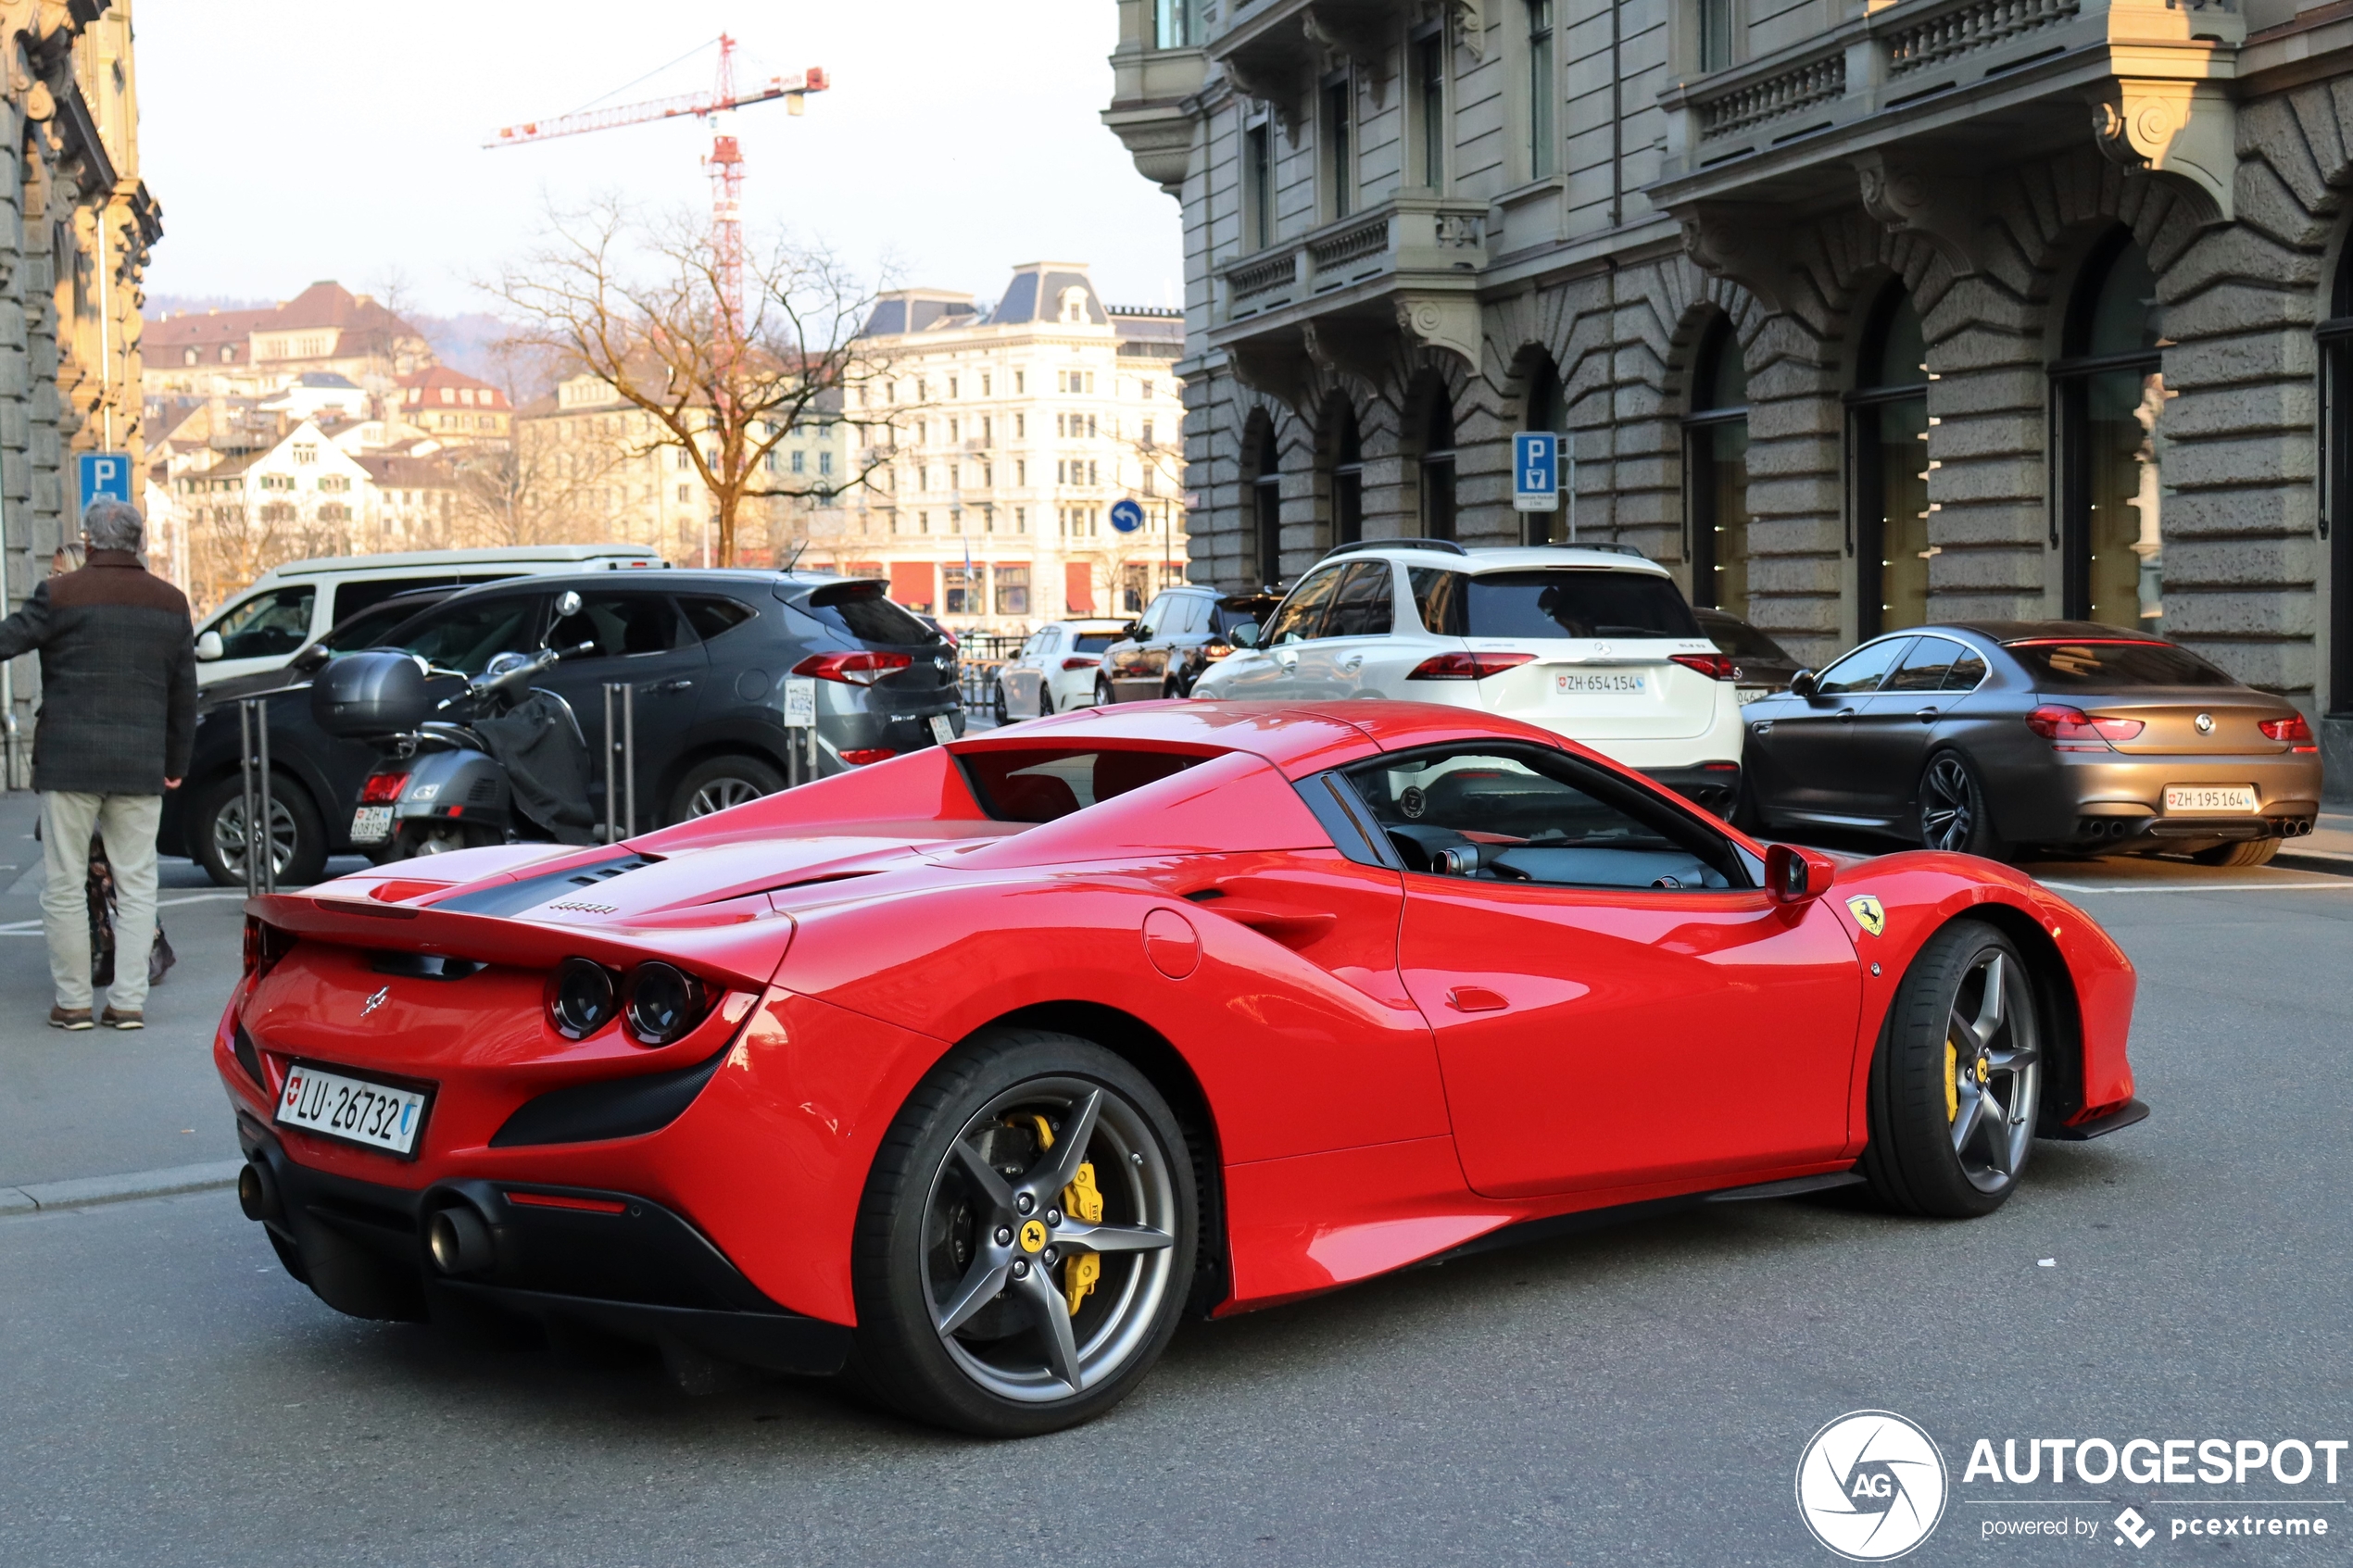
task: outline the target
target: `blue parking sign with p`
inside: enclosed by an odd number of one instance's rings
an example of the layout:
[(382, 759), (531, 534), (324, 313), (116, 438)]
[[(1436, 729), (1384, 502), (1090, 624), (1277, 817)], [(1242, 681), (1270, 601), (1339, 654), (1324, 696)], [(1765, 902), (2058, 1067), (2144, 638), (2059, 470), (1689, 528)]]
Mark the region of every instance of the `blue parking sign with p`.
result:
[(1554, 511), (1559, 509), (1558, 471), (1560, 437), (1552, 432), (1520, 432), (1514, 434), (1513, 507), (1516, 511)]
[(100, 453), (78, 454), (78, 474), (81, 508), (84, 508), (99, 499), (111, 499), (126, 503), (132, 502), (132, 461), (128, 453)]

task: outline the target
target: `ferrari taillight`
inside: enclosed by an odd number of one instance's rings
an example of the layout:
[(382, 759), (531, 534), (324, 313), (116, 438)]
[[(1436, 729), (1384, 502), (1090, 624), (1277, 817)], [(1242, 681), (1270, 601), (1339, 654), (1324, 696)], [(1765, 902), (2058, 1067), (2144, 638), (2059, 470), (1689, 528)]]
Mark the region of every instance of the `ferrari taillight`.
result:
[(871, 687), (887, 675), (912, 667), (912, 658), (906, 654), (862, 650), (832, 652), (812, 655), (791, 669), (793, 675)]
[(243, 971), (248, 978), (258, 980), (264, 975), (292, 949), (296, 937), (250, 915), (245, 919), (243, 944)]
[(1720, 652), (1712, 654), (1678, 654), (1669, 656), (1673, 662), (1718, 681), (1731, 681), (1739, 679), (1740, 671), (1732, 658)]
[(2266, 737), (2276, 742), (2290, 743), (2294, 752), (2317, 752), (2317, 745), (2306, 719), (2299, 714), (2283, 718), (2260, 721), (2258, 727)]
[(407, 772), (372, 774), (364, 784), (360, 798), (361, 804), (383, 804), (397, 802), (409, 778)]
[(2032, 733), (2053, 741), (2056, 751), (2103, 751), (2111, 749), (2111, 743), (2133, 739), (2146, 727), (2138, 720), (2090, 716), (2079, 709), (2059, 705), (2041, 705), (2027, 716), (2026, 722)]
[(1435, 656), (1422, 662), (1408, 674), (1407, 680), (1481, 680), (1532, 661), (1534, 656), (1525, 653), (1490, 652), (1453, 652)]

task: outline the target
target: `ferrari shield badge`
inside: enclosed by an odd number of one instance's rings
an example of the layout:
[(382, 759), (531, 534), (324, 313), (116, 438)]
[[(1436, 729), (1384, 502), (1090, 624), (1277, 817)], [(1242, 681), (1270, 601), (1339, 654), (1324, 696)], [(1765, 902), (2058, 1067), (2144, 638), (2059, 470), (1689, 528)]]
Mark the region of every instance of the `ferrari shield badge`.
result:
[(1848, 898), (1847, 906), (1863, 931), (1873, 937), (1884, 934), (1885, 916), (1882, 905), (1874, 896), (1862, 895)]

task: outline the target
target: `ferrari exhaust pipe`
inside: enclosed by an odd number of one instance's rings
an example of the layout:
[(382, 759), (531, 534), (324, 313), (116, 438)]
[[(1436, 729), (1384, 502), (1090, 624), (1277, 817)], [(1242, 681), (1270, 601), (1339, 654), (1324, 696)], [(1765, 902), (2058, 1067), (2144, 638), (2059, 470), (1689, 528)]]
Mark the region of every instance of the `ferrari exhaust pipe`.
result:
[(238, 1200), (242, 1211), (248, 1220), (258, 1223), (281, 1220), (283, 1216), (283, 1205), (277, 1185), (267, 1166), (258, 1160), (248, 1160), (240, 1173), (236, 1185)]
[(429, 1250), (435, 1266), (444, 1274), (461, 1275), (486, 1272), (495, 1261), (496, 1252), (491, 1232), (480, 1213), (470, 1206), (445, 1208), (435, 1212), (428, 1223), (427, 1237)]

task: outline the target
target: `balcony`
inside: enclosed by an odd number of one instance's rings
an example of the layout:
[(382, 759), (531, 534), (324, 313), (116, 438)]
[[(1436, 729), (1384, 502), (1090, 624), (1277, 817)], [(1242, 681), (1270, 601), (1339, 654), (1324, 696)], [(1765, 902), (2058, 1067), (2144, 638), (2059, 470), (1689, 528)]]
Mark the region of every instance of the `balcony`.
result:
[(2188, 195), (2205, 222), (2228, 220), (2234, 162), (2233, 108), (2222, 83), (2233, 78), (2246, 26), (2233, 0), (1899, 0), (1776, 54), (1677, 86), (1662, 97), (1670, 124), (1661, 178), (1649, 190), (1655, 203), (1690, 218), (1711, 204), (1803, 201), (1861, 185), (1864, 205), (1894, 227), (1915, 226), (1948, 242), (1959, 236), (1932, 211), (1988, 159), (2080, 143), (2088, 103), (2100, 148), (2123, 166), (2163, 176)]
[(1309, 333), (1329, 347), (1342, 339), (1405, 330), (1436, 345), (1477, 351), (1476, 275), (1488, 265), (1488, 204), (1419, 193), (1400, 194), (1363, 213), (1321, 226), (1227, 263), (1218, 270), (1218, 295), (1208, 336), (1211, 346), (1228, 348)]

